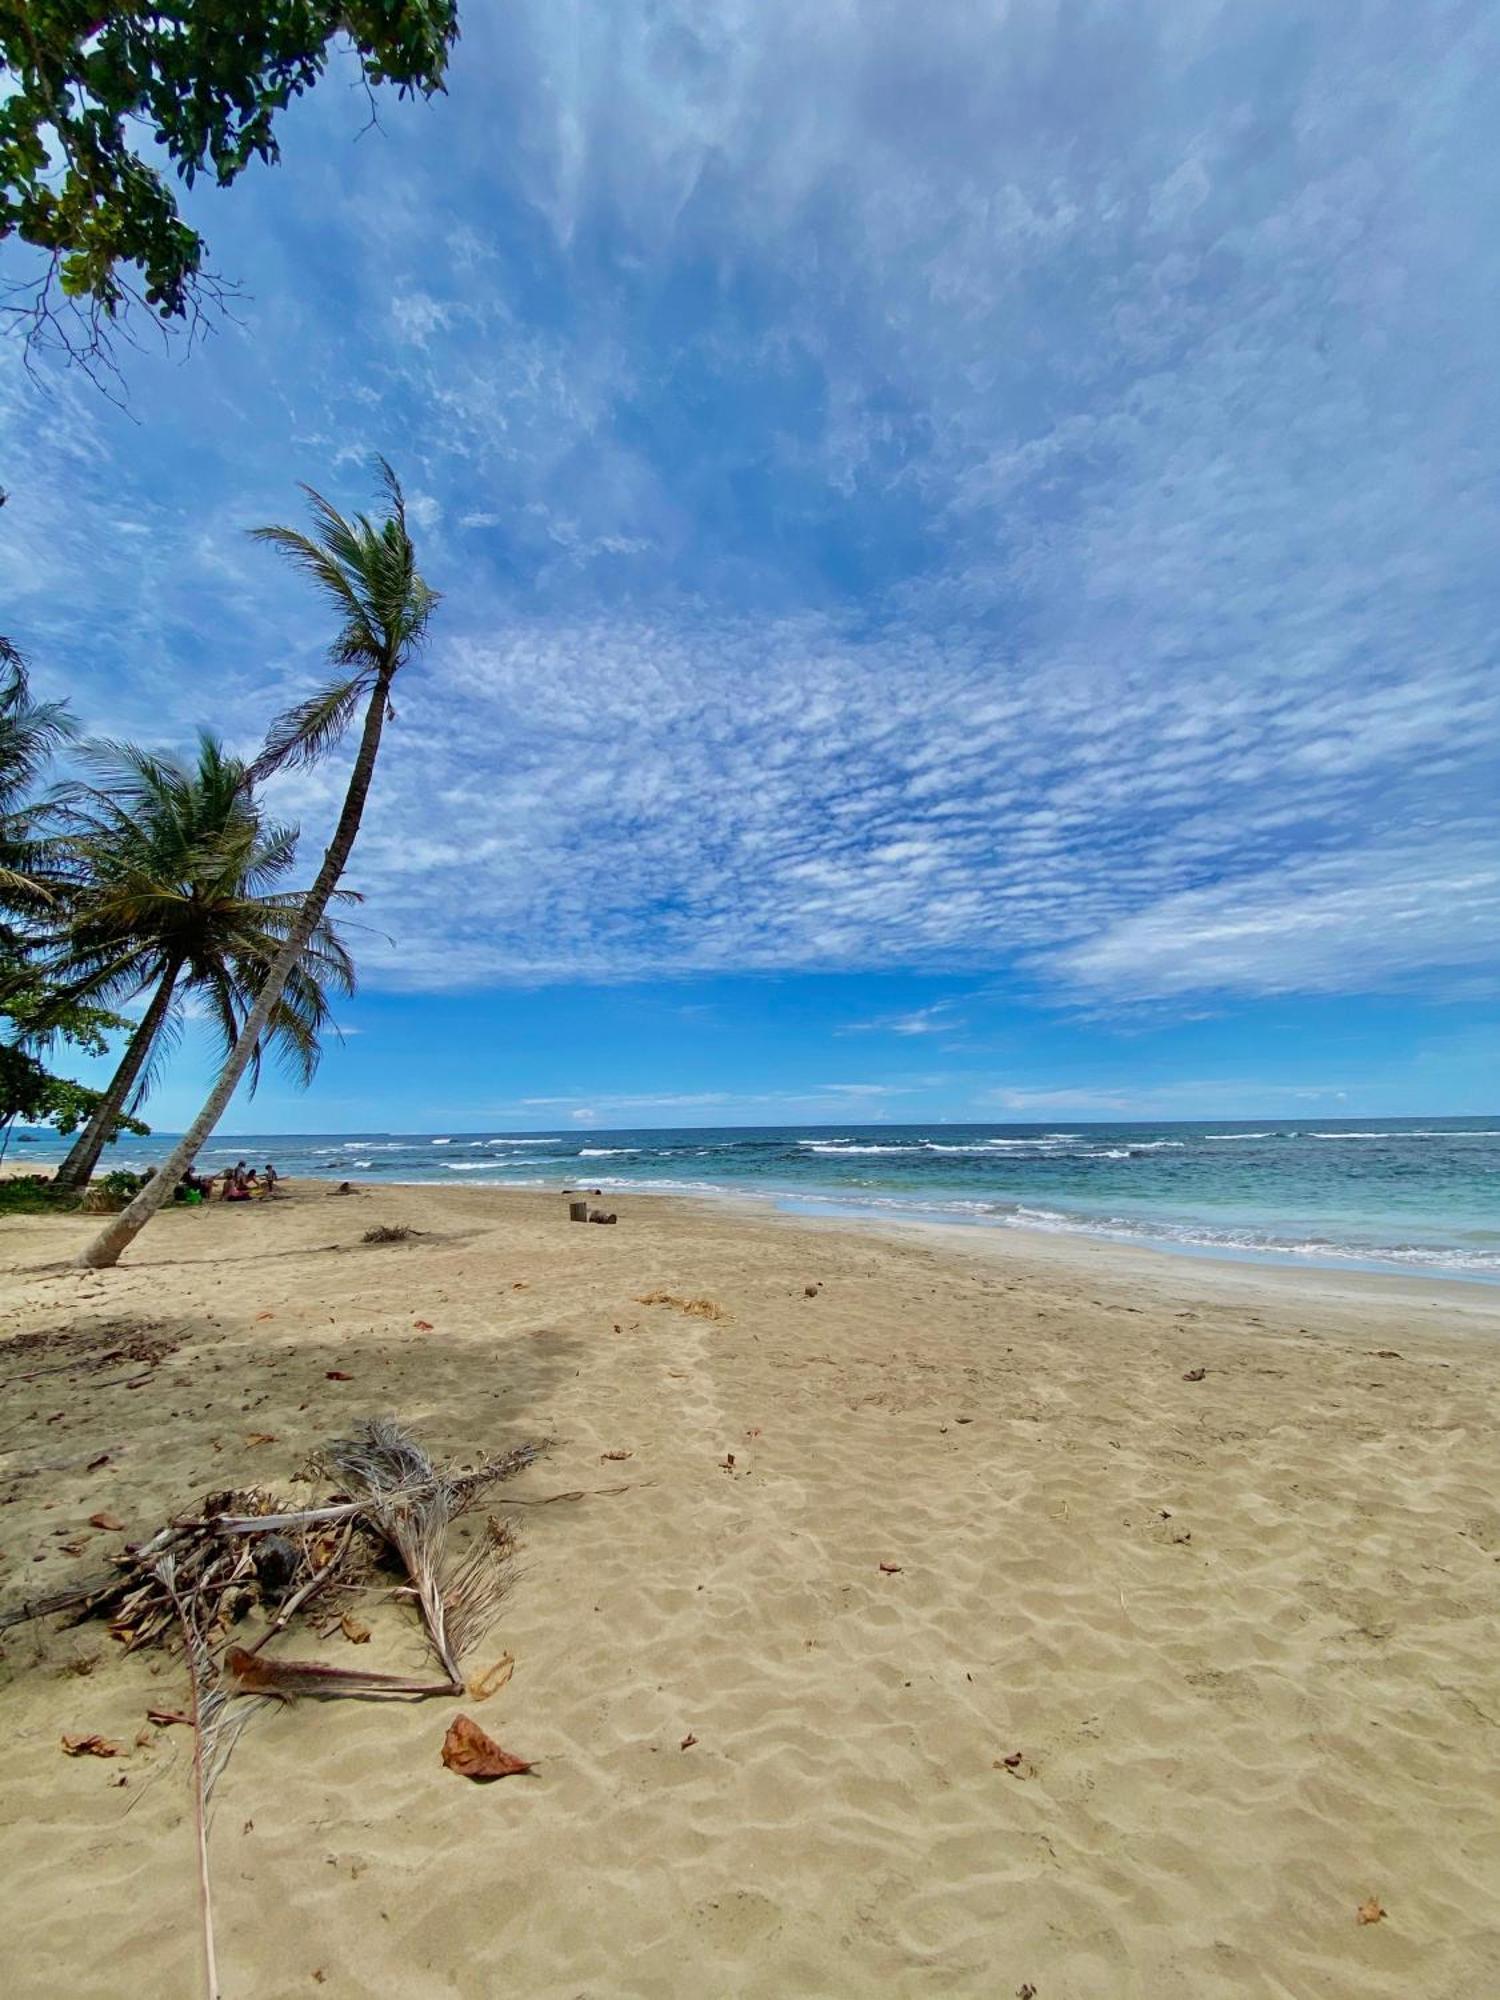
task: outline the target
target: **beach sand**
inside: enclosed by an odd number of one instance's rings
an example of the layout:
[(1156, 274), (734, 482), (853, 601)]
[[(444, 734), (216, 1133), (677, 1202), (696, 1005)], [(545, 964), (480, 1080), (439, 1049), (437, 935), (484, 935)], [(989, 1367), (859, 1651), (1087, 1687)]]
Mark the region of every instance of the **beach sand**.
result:
[[(543, 1433), (557, 1445), (494, 1500), (520, 1538), (513, 1587), (480, 1659), (515, 1654), (514, 1680), (474, 1715), (537, 1772), (480, 1788), (443, 1769), (438, 1748), (458, 1703), (300, 1705), (253, 1719), (220, 1786), (212, 1847), (224, 1992), (260, 1996), (968, 1995), (1171, 2000), (1451, 2000), (1500, 1992), (1500, 1524), (1495, 1457), (1500, 1299), (1483, 1287), (1235, 1267), (994, 1232), (891, 1236), (666, 1198), (614, 1197), (616, 1228), (571, 1226), (557, 1194), (382, 1188), (339, 1199), (311, 1186), (272, 1206), (166, 1213), (112, 1274), (54, 1269), (91, 1227), (79, 1217), (1, 1225), (0, 1604), (60, 1587), (125, 1539), (84, 1525), (108, 1509), (138, 1538), (215, 1487), (288, 1483), (314, 1449), (363, 1414), (398, 1412), (439, 1455), (472, 1458)], [(146, 1707), (183, 1701), (178, 1664), (51, 1621), (0, 1634), (0, 1864), (12, 1995), (199, 1992), (188, 1730), (144, 1728)], [(359, 1653), (335, 1633), (322, 1658), (424, 1672), (411, 1613), (385, 1604)], [(176, 1350), (88, 1372), (67, 1349), (11, 1346), (15, 1335), (72, 1330), (110, 1349), (143, 1338)], [(120, 1739), (122, 1760), (64, 1757), (64, 1731)], [(384, 1221), (427, 1232), (409, 1245), (364, 1246), (361, 1232)], [(637, 1301), (653, 1291), (716, 1302), (722, 1318)]]

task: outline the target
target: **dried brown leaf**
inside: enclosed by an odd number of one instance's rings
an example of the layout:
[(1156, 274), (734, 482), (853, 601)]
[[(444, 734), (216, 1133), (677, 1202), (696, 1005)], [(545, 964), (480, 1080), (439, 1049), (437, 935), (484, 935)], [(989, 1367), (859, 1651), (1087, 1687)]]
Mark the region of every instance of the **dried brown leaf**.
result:
[(89, 1525), (102, 1531), (111, 1532), (123, 1531), (124, 1525), (122, 1520), (111, 1512), (101, 1511), (89, 1516)]
[(684, 1738), (679, 1746), (681, 1750), (685, 1751), (696, 1745), (698, 1741), (695, 1734), (689, 1732)]
[(426, 1331), (430, 1331), (434, 1330), (433, 1323), (429, 1322), (424, 1319), (415, 1319), (414, 1324), (415, 1330)]
[(878, 1566), (881, 1573), (891, 1575), (902, 1573), (902, 1566), (881, 1561)]
[(326, 1379), (333, 1381), (347, 1382), (355, 1379), (349, 1374), (340, 1370), (327, 1370)]
[(1366, 1925), (1377, 1923), (1388, 1914), (1376, 1898), (1372, 1896), (1364, 1901), (1357, 1909), (1356, 1920), (1359, 1925)]
[(365, 1644), (371, 1640), (371, 1628), (361, 1619), (352, 1612), (347, 1612), (340, 1618), (339, 1625), (344, 1637), (352, 1644)]
[(626, 1449), (608, 1450), (600, 1454), (601, 1461), (622, 1461), (630, 1459), (633, 1455), (633, 1451)]
[(121, 1753), (122, 1745), (97, 1734), (64, 1734), (60, 1738), (61, 1749), (71, 1757), (91, 1756), (102, 1758), (113, 1758)]
[(467, 1692), (472, 1700), (479, 1702), (489, 1699), (506, 1685), (512, 1676), (515, 1665), (514, 1656), (507, 1651), (488, 1670), (470, 1676), (467, 1682)]
[(454, 1719), (445, 1736), (441, 1753), (443, 1765), (461, 1775), (480, 1782), (531, 1771), (533, 1764), (507, 1753), (469, 1716), (461, 1714)]

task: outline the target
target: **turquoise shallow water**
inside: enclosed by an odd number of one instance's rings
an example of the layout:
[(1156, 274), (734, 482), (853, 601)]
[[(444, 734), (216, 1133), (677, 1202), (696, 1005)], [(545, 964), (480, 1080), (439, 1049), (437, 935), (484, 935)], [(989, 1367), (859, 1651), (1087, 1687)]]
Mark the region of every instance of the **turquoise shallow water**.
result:
[[(1473, 1118), (1110, 1124), (785, 1127), (517, 1134), (217, 1135), (200, 1157), (204, 1168), (270, 1158), (287, 1175), (350, 1178), (369, 1183), (488, 1184), (753, 1194), (802, 1211), (1078, 1233), (1195, 1252), (1500, 1281), (1500, 1115)], [(168, 1134), (112, 1147), (104, 1164), (140, 1165), (161, 1154)], [(54, 1138), (14, 1141), (10, 1160), (43, 1168), (63, 1150)]]

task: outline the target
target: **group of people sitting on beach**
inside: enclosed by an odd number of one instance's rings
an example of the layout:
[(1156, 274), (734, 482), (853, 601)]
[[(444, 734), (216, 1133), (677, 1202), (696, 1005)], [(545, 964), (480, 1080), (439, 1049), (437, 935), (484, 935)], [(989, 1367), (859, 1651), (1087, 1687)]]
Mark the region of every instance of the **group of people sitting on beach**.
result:
[[(216, 1182), (220, 1182), (218, 1199), (231, 1202), (274, 1197), (282, 1177), (270, 1161), (259, 1171), (241, 1159), (231, 1168), (225, 1169), (222, 1174), (198, 1175), (192, 1163), (187, 1167), (174, 1190), (173, 1198), (176, 1202), (193, 1205), (213, 1199)], [(150, 1167), (144, 1176), (148, 1180), (153, 1177), (156, 1170)]]
[(274, 1197), (280, 1177), (272, 1163), (267, 1162), (261, 1174), (242, 1159), (224, 1174), (220, 1199), (227, 1201), (247, 1201), (259, 1197), (268, 1199)]

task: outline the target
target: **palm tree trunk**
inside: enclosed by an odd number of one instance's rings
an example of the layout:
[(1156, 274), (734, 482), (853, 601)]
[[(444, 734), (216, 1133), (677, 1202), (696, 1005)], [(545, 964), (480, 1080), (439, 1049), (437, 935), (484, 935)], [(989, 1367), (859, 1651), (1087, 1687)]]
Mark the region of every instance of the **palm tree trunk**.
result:
[(79, 1267), (111, 1268), (157, 1210), (169, 1200), (182, 1174), (224, 1114), (306, 942), (324, 914), (357, 837), (376, 762), (387, 708), (395, 662), (380, 672), (365, 714), (359, 746), (338, 822), (320, 868), (296, 922), (278, 954), (206, 1103), (161, 1169), (121, 1213), (112, 1217), (75, 1261)]
[(148, 1009), (128, 1043), (123, 1058), (103, 1098), (54, 1177), (55, 1187), (74, 1189), (86, 1184), (151, 1052), (169, 1010), (181, 965), (169, 963)]

